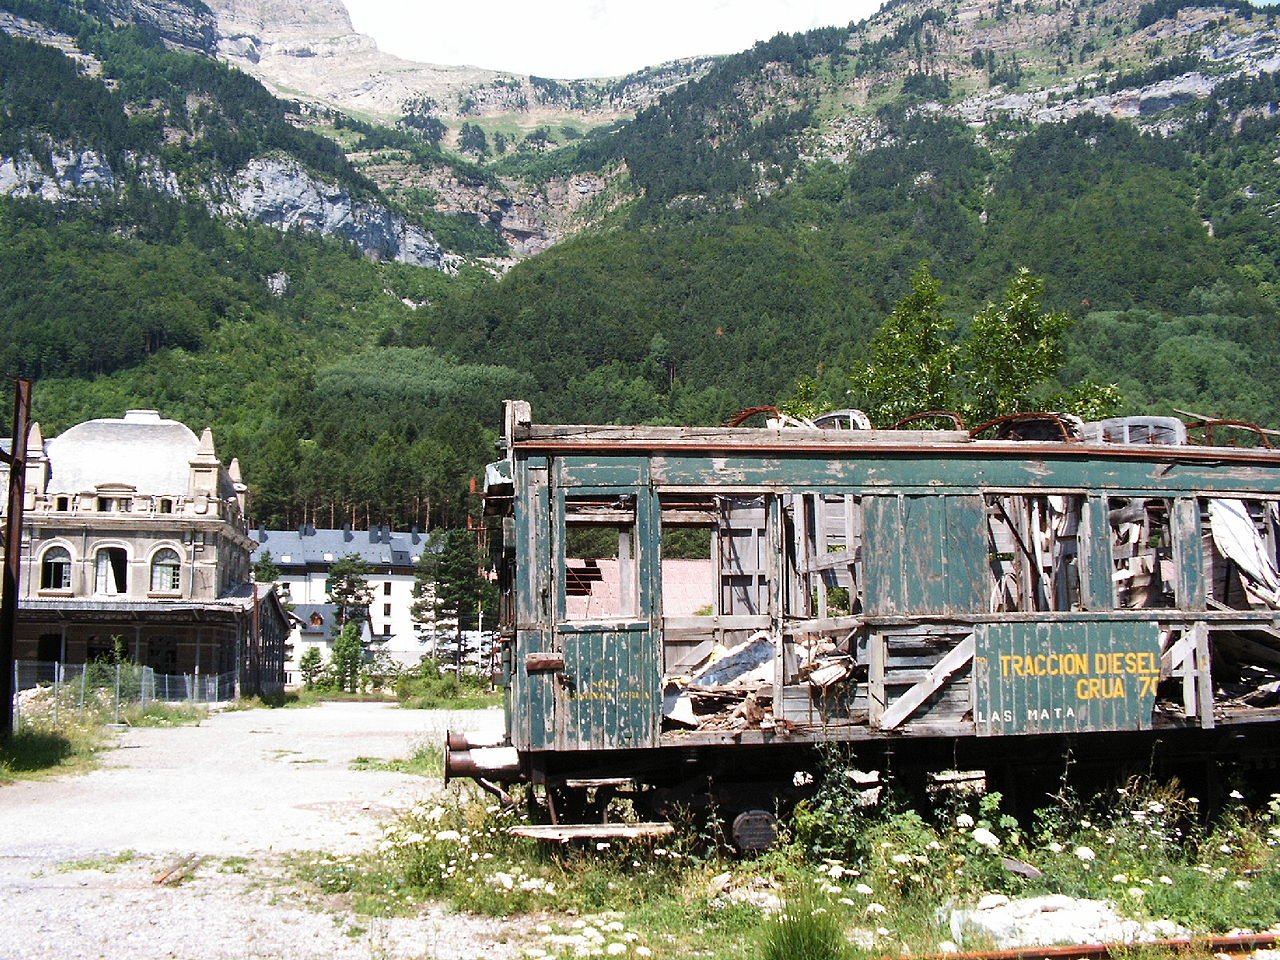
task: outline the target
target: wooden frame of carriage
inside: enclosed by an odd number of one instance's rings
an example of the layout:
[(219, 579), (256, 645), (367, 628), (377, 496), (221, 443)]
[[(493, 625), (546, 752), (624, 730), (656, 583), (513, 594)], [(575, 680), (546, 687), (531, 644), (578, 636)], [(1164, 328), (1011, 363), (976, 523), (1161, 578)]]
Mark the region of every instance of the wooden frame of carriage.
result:
[(488, 470), (485, 512), (499, 519), (505, 738), (483, 746), (450, 736), (446, 775), (473, 777), (498, 792), (514, 781), (530, 782), (552, 822), (599, 821), (618, 792), (643, 813), (662, 815), (674, 804), (707, 797), (737, 821), (740, 844), (747, 847), (770, 835), (772, 812), (805, 792), (819, 748), (836, 743), (870, 767), (894, 767), (905, 776), (967, 765), (1015, 770), (1003, 787), (1014, 790), (1033, 766), (1059, 771), (1064, 754), (1108, 764), (1155, 755), (1213, 761), (1220, 755), (1273, 758), (1280, 714), (1280, 455), (1263, 444), (1248, 447), (1190, 446), (1181, 420), (1130, 417), (1090, 425), (1048, 413), (1006, 418), (970, 432), (956, 419), (940, 430), (876, 429), (850, 415), (812, 424), (717, 428), (538, 425), (523, 401), (506, 404), (505, 459)]

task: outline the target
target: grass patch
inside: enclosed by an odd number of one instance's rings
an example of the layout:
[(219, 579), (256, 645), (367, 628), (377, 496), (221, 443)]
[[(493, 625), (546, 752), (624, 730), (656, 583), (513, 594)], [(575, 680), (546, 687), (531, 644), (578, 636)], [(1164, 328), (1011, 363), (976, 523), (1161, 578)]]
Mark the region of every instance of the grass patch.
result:
[(444, 751), (442, 745), (435, 743), (424, 743), (417, 746), (412, 755), (407, 758), (388, 759), (369, 757), (356, 757), (351, 764), (352, 770), (386, 771), (410, 774), (427, 777), (442, 777), (444, 772)]
[(208, 717), (207, 707), (184, 702), (152, 702), (144, 706), (136, 704), (130, 705), (121, 712), (122, 721), (134, 727), (162, 727), (197, 726)]
[(130, 863), (137, 859), (137, 853), (130, 848), (113, 854), (104, 855), (97, 857), (68, 861), (57, 866), (57, 871), (61, 873), (90, 870), (111, 873), (119, 866)]
[(233, 701), (224, 708), (229, 711), (236, 711), (256, 709), (281, 709), (309, 707), (319, 703), (321, 699), (314, 689), (298, 689), (240, 698)]
[(478, 709), (501, 705), (503, 701), (502, 691), (491, 689), (487, 679), (476, 674), (443, 669), (439, 661), (424, 658), (418, 666), (396, 678), (395, 693), (402, 707), (413, 709)]
[(796, 885), (795, 890), (783, 905), (783, 909), (764, 923), (761, 956), (764, 960), (848, 960), (852, 954), (851, 945), (844, 932), (844, 926), (839, 917), (828, 910), (823, 900), (816, 896), (812, 885), (802, 883)]
[(94, 723), (75, 721), (60, 724), (56, 727), (43, 725), (23, 725), (8, 742), (0, 745), (0, 780), (36, 779), (58, 773), (83, 771), (92, 767), (105, 739), (105, 732)]
[(501, 706), (503, 702), (503, 694), (499, 691), (476, 691), (464, 690), (454, 694), (426, 693), (412, 695), (400, 701), (400, 706), (409, 709), (484, 709)]

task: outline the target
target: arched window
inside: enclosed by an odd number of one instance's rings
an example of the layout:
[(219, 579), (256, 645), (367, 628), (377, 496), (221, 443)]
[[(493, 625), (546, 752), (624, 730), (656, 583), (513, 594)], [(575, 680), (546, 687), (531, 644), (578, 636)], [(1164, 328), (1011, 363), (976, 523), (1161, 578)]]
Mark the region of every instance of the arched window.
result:
[(41, 564), (41, 571), (40, 588), (47, 590), (71, 590), (71, 559), (68, 550), (59, 546), (54, 546), (44, 553)]
[(127, 593), (127, 581), (128, 559), (125, 549), (118, 547), (105, 547), (98, 550), (95, 555), (95, 594), (109, 596), (122, 595)]
[(151, 567), (151, 592), (176, 592), (180, 590), (181, 560), (178, 553), (170, 548), (165, 548), (158, 551), (153, 557)]

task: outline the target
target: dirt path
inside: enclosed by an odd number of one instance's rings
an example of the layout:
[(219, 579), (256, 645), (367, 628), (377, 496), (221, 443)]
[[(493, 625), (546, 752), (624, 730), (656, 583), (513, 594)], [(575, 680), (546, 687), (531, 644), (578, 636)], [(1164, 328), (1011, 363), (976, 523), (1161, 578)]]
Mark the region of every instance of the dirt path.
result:
[[(120, 736), (119, 746), (105, 755), (101, 768), (84, 776), (0, 786), (0, 891), (7, 919), (0, 926), (0, 960), (41, 957), (146, 960), (153, 958), (290, 958), (501, 958), (515, 954), (499, 924), (429, 913), (421, 918), (372, 921), (302, 905), (280, 876), (279, 856), (298, 851), (352, 852), (374, 846), (387, 819), (431, 795), (440, 782), (401, 774), (351, 769), (356, 757), (405, 758), (423, 741), (442, 742), (445, 727), (495, 733), (502, 723), (499, 711), (410, 711), (383, 704), (332, 703), (306, 709), (246, 711), (214, 715), (198, 727), (130, 730)], [(155, 885), (153, 877), (186, 856), (201, 858), (190, 878), (177, 886)]]

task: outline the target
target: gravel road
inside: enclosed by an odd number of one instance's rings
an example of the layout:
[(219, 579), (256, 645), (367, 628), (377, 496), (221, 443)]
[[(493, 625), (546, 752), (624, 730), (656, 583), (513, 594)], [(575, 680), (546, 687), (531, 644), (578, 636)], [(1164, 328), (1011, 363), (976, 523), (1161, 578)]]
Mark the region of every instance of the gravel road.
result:
[[(415, 918), (373, 920), (303, 902), (281, 868), (281, 856), (298, 851), (354, 852), (375, 846), (388, 819), (439, 790), (439, 781), (395, 773), (351, 769), (356, 757), (407, 758), (422, 741), (442, 742), (446, 727), (495, 734), (501, 727), (501, 711), (411, 711), (384, 704), (327, 703), (311, 708), (217, 713), (197, 727), (132, 729), (122, 734), (99, 768), (85, 775), (0, 786), (0, 888), (6, 920), (0, 924), (0, 960), (35, 958), (266, 960), (443, 958), (501, 960), (519, 953), (500, 922), (449, 915), (436, 907)], [(176, 885), (156, 885), (154, 877), (187, 857), (200, 857), (189, 878)]]

